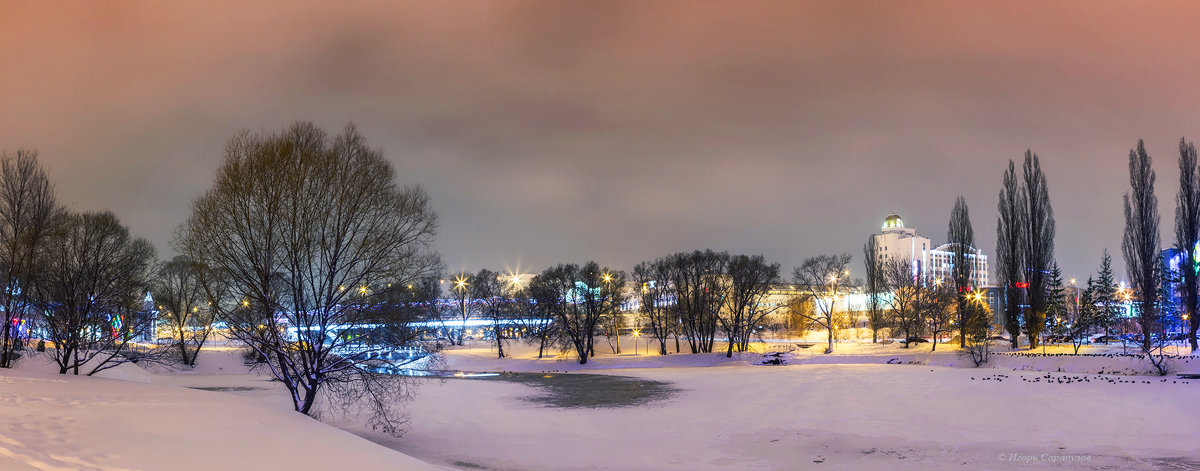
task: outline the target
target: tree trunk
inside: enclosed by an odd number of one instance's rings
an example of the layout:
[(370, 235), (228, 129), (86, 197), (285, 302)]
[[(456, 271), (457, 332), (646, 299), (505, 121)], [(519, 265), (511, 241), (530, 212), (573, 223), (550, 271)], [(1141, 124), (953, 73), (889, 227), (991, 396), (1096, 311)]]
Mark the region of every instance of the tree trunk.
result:
[(16, 328), (11, 326), (10, 322), (4, 322), (2, 327), (3, 329), (2, 340), (0, 340), (0, 368), (9, 368), (12, 366), (11, 361), (11, 354), (16, 348), (10, 348), (15, 346), (16, 340), (15, 336), (10, 337), (10, 332)]
[(179, 347), (181, 354), (181, 359), (184, 365), (189, 366), (193, 366), (189, 361), (186, 343), (185, 339), (181, 335)]
[(317, 390), (316, 384), (305, 388), (305, 393), (301, 403), (297, 405), (296, 410), (306, 415), (308, 415), (315, 401)]
[(576, 350), (579, 357), (579, 364), (586, 364), (588, 360), (589, 354), (589, 348), (584, 341), (579, 341), (581, 342), (576, 342)]
[(60, 367), (59, 374), (64, 375), (69, 373), (68, 360), (73, 352), (68, 348), (63, 351), (62, 360), (58, 362)]
[(498, 321), (494, 326), (494, 336), (496, 340), (498, 351), (498, 359), (504, 358), (505, 354), (504, 356), (501, 331)]
[(1200, 312), (1196, 315), (1189, 316), (1189, 333), (1188, 338), (1190, 343), (1191, 351), (1195, 353), (1198, 349), (1197, 336), (1197, 331), (1200, 326)]
[(966, 329), (967, 323), (964, 317), (966, 310), (966, 298), (960, 293), (958, 304), (958, 315), (960, 338), (960, 348), (966, 348)]

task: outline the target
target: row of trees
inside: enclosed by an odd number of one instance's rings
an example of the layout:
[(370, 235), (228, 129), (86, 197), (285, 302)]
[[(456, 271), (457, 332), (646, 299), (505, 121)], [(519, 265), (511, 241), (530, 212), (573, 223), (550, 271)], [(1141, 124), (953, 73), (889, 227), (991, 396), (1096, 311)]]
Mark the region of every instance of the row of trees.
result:
[[(1078, 339), (1089, 329), (1099, 327), (1107, 330), (1117, 321), (1115, 291), (1108, 256), (1105, 252), (1098, 280), (1090, 277), (1087, 290), (1072, 303), (1063, 303), (1061, 276), (1053, 257), (1054, 218), (1049, 199), (1046, 180), (1037, 155), (1027, 150), (1023, 167), (1023, 178), (1019, 179), (1012, 160), (1004, 174), (998, 204), (996, 267), (1002, 294), (1003, 322), (1015, 349), (1019, 333), (1024, 332), (1031, 348), (1036, 347), (1043, 331), (1052, 328)], [(1142, 139), (1128, 152), (1130, 189), (1123, 197), (1124, 227), (1122, 242), (1122, 252), (1131, 286), (1134, 323), (1138, 326), (1140, 347), (1161, 373), (1162, 344), (1166, 337), (1166, 309), (1171, 300), (1162, 298), (1164, 289), (1169, 282), (1178, 285), (1182, 318), (1187, 320), (1187, 338), (1194, 352), (1198, 347), (1196, 333), (1199, 326), (1200, 292), (1195, 251), (1200, 240), (1200, 172), (1195, 145), (1181, 138), (1178, 147), (1179, 154), (1180, 184), (1176, 199), (1174, 248), (1179, 252), (1182, 262), (1177, 274), (1165, 266), (1160, 235), (1160, 216), (1154, 186), (1157, 178)]]
[(135, 357), (128, 349), (136, 337), (155, 324), (142, 302), (154, 274), (155, 251), (148, 241), (133, 236), (112, 212), (73, 212), (58, 204), (53, 185), (38, 161), (36, 151), (22, 151), (0, 157), (0, 273), (4, 278), (0, 298), (7, 317), (0, 334), (0, 367), (11, 367), (26, 347), (32, 332), (52, 344), (51, 355), (62, 373), (78, 373), (86, 364), (90, 375)]
[(1165, 374), (1166, 367), (1163, 361), (1162, 346), (1166, 336), (1166, 320), (1165, 309), (1170, 300), (1163, 297), (1163, 289), (1167, 283), (1176, 283), (1180, 292), (1182, 317), (1188, 320), (1187, 338), (1193, 351), (1198, 348), (1196, 334), (1200, 321), (1197, 317), (1198, 300), (1197, 255), (1195, 251), (1200, 240), (1200, 171), (1197, 167), (1197, 153), (1195, 145), (1181, 138), (1178, 147), (1179, 156), (1180, 186), (1176, 200), (1175, 249), (1181, 254), (1181, 263), (1177, 274), (1167, 267), (1162, 254), (1159, 230), (1160, 217), (1154, 188), (1156, 177), (1151, 158), (1141, 139), (1129, 153), (1130, 191), (1124, 195), (1124, 211), (1125, 227), (1122, 243), (1122, 250), (1131, 286), (1137, 301), (1133, 306), (1134, 318), (1139, 329), (1140, 347), (1160, 373)]
[[(737, 255), (707, 250), (679, 253), (638, 264), (631, 275), (590, 262), (581, 265), (565, 264), (549, 268), (535, 276), (524, 285), (518, 279), (508, 280), (487, 268), (475, 274), (461, 273), (452, 276), (448, 290), (453, 302), (451, 306), (437, 305), (437, 290), (431, 290), (413, 306), (431, 306), (424, 314), (440, 321), (448, 332), (472, 318), (491, 320), (498, 356), (503, 357), (506, 332), (519, 332), (522, 337), (539, 344), (539, 357), (548, 346), (559, 346), (575, 352), (582, 364), (595, 354), (594, 338), (601, 332), (617, 338), (610, 345), (614, 353), (620, 353), (619, 334), (624, 327), (624, 314), (631, 302), (638, 304), (649, 335), (657, 342), (659, 353), (666, 355), (672, 339), (679, 353), (681, 337), (692, 353), (713, 352), (719, 334), (726, 342), (726, 355), (747, 350), (758, 326), (766, 316), (780, 307), (768, 304), (764, 298), (780, 281), (780, 264), (767, 263), (762, 256)], [(449, 341), (461, 344), (463, 329), (459, 328)], [(631, 291), (625, 288), (631, 279), (637, 288)], [(432, 277), (422, 285), (434, 286)]]
[(1010, 161), (1003, 177), (1003, 185), (999, 195), (996, 256), (997, 278), (1002, 292), (1003, 324), (1010, 337), (1012, 347), (1016, 349), (1023, 326), (1030, 348), (1037, 347), (1045, 322), (1049, 299), (1047, 292), (1048, 277), (1054, 262), (1054, 246), (1055, 224), (1046, 178), (1041, 169), (1038, 155), (1026, 150), (1023, 168), (1023, 178), (1018, 182), (1014, 161)]

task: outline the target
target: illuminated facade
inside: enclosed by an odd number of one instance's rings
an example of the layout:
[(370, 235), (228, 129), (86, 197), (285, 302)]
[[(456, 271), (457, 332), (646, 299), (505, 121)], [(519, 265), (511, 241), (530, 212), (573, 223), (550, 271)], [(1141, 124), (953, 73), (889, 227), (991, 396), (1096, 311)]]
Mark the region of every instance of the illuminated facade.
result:
[[(874, 236), (881, 261), (892, 260), (902, 260), (911, 264), (913, 276), (929, 281), (941, 279), (948, 280), (952, 277), (953, 267), (953, 246), (947, 243), (933, 248), (929, 239), (921, 236), (913, 229), (905, 227), (901, 217), (895, 214), (891, 214), (885, 218), (880, 233)], [(968, 247), (966, 261), (970, 266), (970, 286), (982, 288), (990, 285), (987, 257), (978, 248)]]

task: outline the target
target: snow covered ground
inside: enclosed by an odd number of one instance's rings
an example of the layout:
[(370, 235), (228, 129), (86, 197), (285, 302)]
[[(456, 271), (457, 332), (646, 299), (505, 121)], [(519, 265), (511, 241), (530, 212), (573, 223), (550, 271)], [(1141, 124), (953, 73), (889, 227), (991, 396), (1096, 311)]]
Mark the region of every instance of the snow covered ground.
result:
[[(24, 359), (18, 369), (0, 371), (0, 471), (139, 470), (215, 470), (254, 469), (323, 470), (344, 468), (348, 463), (368, 469), (424, 470), (437, 468), (291, 411), (286, 405), (223, 392), (190, 389), (172, 384), (136, 367), (128, 365), (102, 373), (110, 378), (59, 376), (43, 358)], [(262, 378), (243, 375), (215, 378), (234, 379), (243, 387), (266, 387), (278, 394), (278, 386), (267, 383)], [(204, 352), (201, 356), (218, 357), (223, 352)], [(266, 388), (247, 391), (266, 392)]]
[[(615, 356), (604, 342), (597, 343), (597, 356), (582, 366), (569, 356), (537, 358), (534, 348), (511, 344), (509, 358), (499, 359), (485, 342), (446, 350), (446, 365), (460, 371), (518, 371), (558, 375), (611, 374), (669, 382), (676, 392), (663, 399), (634, 407), (561, 408), (536, 399), (547, 392), (534, 385), (494, 378), (424, 380), (410, 407), (409, 433), (398, 439), (329, 416), (323, 419), (365, 440), (292, 412), (278, 384), (246, 372), (235, 350), (204, 351), (197, 369), (178, 374), (124, 367), (108, 374), (115, 379), (59, 377), (25, 363), (19, 371), (0, 371), (0, 440), (0, 469), (242, 469), (231, 463), (254, 463), (258, 469), (328, 469), (351, 466), (372, 469), (485, 469), (508, 470), (655, 469), (1200, 469), (1194, 436), (1200, 421), (1200, 382), (1150, 376), (1098, 375), (1097, 371), (1131, 373), (1148, 369), (1138, 359), (1117, 355), (1121, 347), (1086, 347), (1090, 356), (1068, 357), (1069, 347), (1048, 347), (1049, 356), (997, 355), (992, 367), (976, 369), (946, 344), (930, 354), (928, 345), (903, 350), (899, 345), (839, 344), (835, 355), (822, 355), (820, 348), (798, 349), (783, 343), (757, 344), (759, 350), (791, 350), (784, 366), (761, 366), (762, 354), (646, 355), (644, 339), (634, 356), (631, 341)], [(255, 437), (263, 429), (287, 438), (267, 442)], [(1179, 371), (1200, 371), (1190, 358), (1177, 361)], [(289, 452), (288, 461), (270, 461)]]

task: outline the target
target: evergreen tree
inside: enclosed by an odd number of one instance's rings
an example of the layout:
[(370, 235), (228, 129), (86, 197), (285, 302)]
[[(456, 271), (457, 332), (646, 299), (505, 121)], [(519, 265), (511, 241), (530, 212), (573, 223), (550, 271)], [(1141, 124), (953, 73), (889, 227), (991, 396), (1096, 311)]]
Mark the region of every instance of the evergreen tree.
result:
[(1057, 336), (1065, 335), (1064, 320), (1067, 314), (1067, 295), (1063, 280), (1061, 270), (1055, 262), (1051, 270), (1050, 280), (1047, 287), (1047, 307), (1046, 312), (1047, 316), (1046, 321), (1048, 330)]
[(1111, 335), (1111, 328), (1116, 321), (1119, 310), (1119, 301), (1117, 297), (1117, 290), (1111, 265), (1111, 257), (1105, 249), (1102, 256), (1101, 266), (1094, 282), (1089, 278), (1089, 289), (1092, 293), (1092, 300), (1097, 309), (1094, 314), (1093, 325), (1103, 328), (1106, 336)]
[(1077, 309), (1074, 309), (1068, 326), (1069, 330), (1069, 334), (1073, 341), (1074, 351), (1077, 354), (1082, 344), (1086, 339), (1087, 335), (1091, 328), (1097, 325), (1098, 319), (1098, 311), (1095, 299), (1096, 297), (1097, 285), (1093, 277), (1089, 276), (1087, 283), (1087, 287), (1080, 295)]

